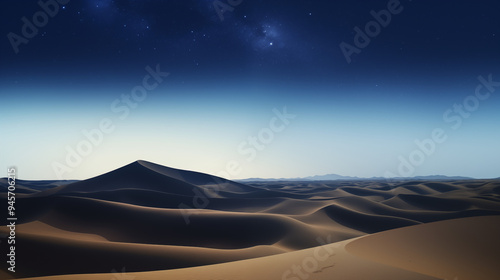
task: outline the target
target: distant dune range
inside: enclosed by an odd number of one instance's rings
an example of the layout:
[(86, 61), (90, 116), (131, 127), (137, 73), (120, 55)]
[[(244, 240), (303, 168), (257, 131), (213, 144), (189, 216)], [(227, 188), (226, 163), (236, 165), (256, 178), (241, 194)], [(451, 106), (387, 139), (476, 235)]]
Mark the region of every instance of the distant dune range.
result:
[[(252, 265), (265, 270), (263, 261), (279, 262), (278, 268), (288, 262), (300, 262), (302, 256), (322, 244), (317, 240), (323, 240), (338, 249), (349, 265), (363, 264), (378, 271), (381, 279), (405, 275), (403, 279), (439, 279), (452, 276), (447, 273), (453, 269), (453, 261), (448, 261), (443, 271), (425, 266), (425, 239), (416, 241), (421, 246), (420, 255), (412, 255), (415, 262), (409, 265), (390, 251), (376, 259), (373, 247), (387, 245), (387, 249), (409, 245), (413, 242), (402, 237), (425, 231), (435, 250), (439, 251), (439, 236), (445, 235), (446, 228), (458, 228), (463, 230), (454, 233), (456, 242), (466, 240), (470, 243), (465, 250), (470, 253), (491, 240), (491, 249), (500, 244), (494, 236), (500, 235), (500, 180), (404, 181), (389, 182), (364, 180), (353, 181), (279, 182), (257, 182), (239, 183), (196, 172), (173, 169), (143, 161), (138, 161), (113, 171), (84, 181), (18, 181), (16, 208), (18, 218), (16, 252), (17, 274), (6, 274), (7, 264), (2, 260), (0, 279), (73, 274), (102, 273), (88, 279), (113, 279), (111, 271), (140, 272), (141, 279), (161, 279), (169, 275), (176, 275), (174, 279), (184, 279), (179, 275), (185, 270), (186, 279), (212, 279), (210, 273), (216, 274), (215, 270), (244, 267), (251, 269)], [(327, 279), (334, 269), (326, 268), (311, 275), (310, 279)], [(0, 178), (1, 205), (6, 205), (6, 180)], [(500, 254), (489, 254), (483, 265), (496, 260), (500, 264)], [(82, 275), (43, 278), (48, 279), (87, 279)], [(0, 211), (0, 224), (5, 225), (7, 211)], [(0, 250), (4, 261), (7, 243), (0, 242)], [(472, 245), (476, 240), (462, 235), (483, 237), (478, 246)], [(487, 267), (482, 279), (498, 272)], [(271, 271), (269, 267), (269, 275), (280, 274), (278, 277), (260, 279), (280, 279), (282, 271)], [(228, 278), (219, 275), (217, 279), (236, 279), (230, 274), (225, 274)], [(436, 229), (438, 240), (432, 239), (432, 229)], [(8, 233), (8, 227), (1, 226), (0, 233)], [(463, 280), (471, 276), (462, 270)], [(463, 266), (465, 260), (459, 260), (456, 265)], [(475, 227), (479, 232), (466, 232)]]

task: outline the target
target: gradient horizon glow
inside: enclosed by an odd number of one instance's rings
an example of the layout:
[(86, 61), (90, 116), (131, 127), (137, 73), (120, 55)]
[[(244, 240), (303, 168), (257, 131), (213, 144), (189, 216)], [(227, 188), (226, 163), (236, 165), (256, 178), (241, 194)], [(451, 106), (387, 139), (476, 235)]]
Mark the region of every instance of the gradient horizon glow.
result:
[[(96, 129), (102, 119), (111, 119), (113, 127), (80, 163), (64, 174), (63, 179), (85, 179), (99, 175), (140, 159), (175, 168), (191, 170), (238, 179), (254, 177), (267, 178), (292, 178), (333, 173), (347, 176), (382, 177), (389, 172), (397, 174), (401, 156), (406, 159), (418, 148), (415, 142), (430, 138), (434, 128), (442, 129), (447, 136), (409, 175), (416, 176), (437, 174), (481, 178), (499, 178), (498, 161), (500, 154), (500, 87), (475, 104), (471, 98), (481, 83), (478, 76), (500, 83), (499, 22), (495, 1), (486, 1), (473, 7), (458, 2), (451, 8), (444, 4), (400, 1), (404, 12), (393, 16), (390, 24), (348, 63), (339, 48), (341, 41), (352, 43), (355, 26), (363, 26), (371, 20), (370, 11), (384, 9), (389, 1), (372, 1), (364, 4), (293, 1), (244, 1), (220, 21), (210, 1), (172, 1), (167, 3), (152, 1), (71, 1), (15, 54), (6, 35), (1, 42), (2, 63), (0, 75), (0, 90), (2, 105), (0, 124), (2, 131), (0, 165), (6, 177), (8, 167), (15, 166), (20, 179), (57, 179), (52, 163), (66, 164), (67, 147), (73, 149), (86, 138), (82, 131)], [(147, 67), (171, 73), (124, 117), (111, 105), (143, 82)], [(6, 1), (1, 23), (4, 36), (10, 32), (20, 33), (23, 16), (29, 17), (40, 8), (35, 1), (22, 5), (14, 1)], [(284, 107), (295, 117), (258, 148), (249, 144), (249, 138), (270, 127), (270, 122)], [(254, 156), (241, 152), (241, 146), (255, 150)], [(457, 104), (475, 110), (458, 112)], [(228, 164), (234, 172), (227, 176)], [(490, 92), (483, 86), (481, 93)], [(448, 119), (442, 116), (449, 110)]]

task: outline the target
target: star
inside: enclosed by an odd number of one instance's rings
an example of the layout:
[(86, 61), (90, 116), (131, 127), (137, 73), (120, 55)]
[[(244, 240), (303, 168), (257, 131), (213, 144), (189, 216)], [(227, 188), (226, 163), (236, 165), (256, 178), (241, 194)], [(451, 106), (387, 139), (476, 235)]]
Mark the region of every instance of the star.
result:
[(252, 43), (254, 49), (259, 50), (264, 50), (269, 47), (275, 46), (275, 41), (280, 39), (280, 33), (278, 29), (275, 24), (265, 23), (252, 29), (252, 31), (247, 34), (248, 37)]

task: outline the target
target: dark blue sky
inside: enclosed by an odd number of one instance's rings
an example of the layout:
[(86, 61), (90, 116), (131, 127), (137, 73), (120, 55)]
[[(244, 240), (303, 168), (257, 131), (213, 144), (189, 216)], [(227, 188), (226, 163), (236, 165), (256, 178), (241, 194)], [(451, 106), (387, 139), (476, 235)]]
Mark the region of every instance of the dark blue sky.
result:
[[(499, 105), (498, 93), (482, 100), (471, 116), (464, 117), (459, 129), (449, 129), (459, 121), (451, 115), (445, 120), (443, 113), (473, 94), (479, 82), (478, 76), (500, 80), (500, 22), (498, 1), (467, 2), (463, 1), (332, 1), (178, 0), (174, 1), (92, 0), (87, 1), (45, 0), (47, 13), (36, 1), (3, 1), (0, 23), (4, 40), (0, 40), (0, 75), (2, 103), (9, 104), (0, 123), (8, 129), (15, 125), (16, 136), (5, 141), (17, 147), (2, 156), (2, 165), (15, 164), (24, 169), (26, 178), (54, 178), (54, 161), (66, 166), (67, 146), (75, 148), (86, 139), (81, 130), (91, 129), (104, 118), (111, 118), (116, 128), (62, 177), (81, 178), (99, 174), (138, 158), (155, 161), (161, 164), (213, 173), (226, 169), (227, 162), (239, 162), (242, 169), (229, 177), (292, 177), (331, 173), (365, 176), (383, 176), (388, 171), (397, 174), (402, 161), (399, 156), (408, 158), (416, 148), (414, 140), (427, 138), (436, 127), (445, 129), (449, 138), (410, 173), (416, 175), (435, 173), (484, 177), (495, 176), (494, 171), (488, 164), (492, 157), (500, 155), (498, 144)], [(157, 67), (170, 75), (123, 119), (113, 102), (139, 84), (147, 73), (145, 66)], [(267, 127), (275, 109), (286, 107), (297, 116), (283, 132), (277, 132), (262, 151), (256, 146), (238, 151), (238, 146)], [(357, 27), (363, 30), (369, 25), (375, 34), (364, 47), (356, 46)], [(339, 46), (343, 42), (359, 49), (347, 59)], [(45, 152), (33, 151), (38, 161), (30, 162), (25, 154), (33, 144)], [(36, 28), (23, 35), (24, 18)], [(373, 12), (386, 20), (388, 24), (375, 23)], [(224, 13), (217, 12), (215, 6), (229, 8)], [(385, 16), (392, 11), (390, 22)]]

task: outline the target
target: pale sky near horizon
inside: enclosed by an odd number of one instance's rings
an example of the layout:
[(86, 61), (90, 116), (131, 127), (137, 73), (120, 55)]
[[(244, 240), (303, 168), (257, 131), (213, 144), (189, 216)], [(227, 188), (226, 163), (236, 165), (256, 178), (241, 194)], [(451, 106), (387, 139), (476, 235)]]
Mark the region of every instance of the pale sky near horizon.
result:
[[(1, 167), (17, 166), (19, 176), (24, 179), (55, 179), (57, 174), (54, 168), (54, 161), (69, 168), (62, 173), (64, 179), (84, 179), (101, 174), (140, 159), (172, 167), (220, 175), (234, 179), (253, 177), (270, 178), (311, 176), (331, 173), (361, 177), (384, 176), (388, 171), (398, 175), (412, 176), (436, 174), (468, 176), (486, 178), (498, 176), (495, 161), (500, 155), (494, 148), (500, 138), (500, 133), (493, 125), (499, 118), (496, 111), (498, 99), (483, 103), (454, 131), (457, 121), (446, 123), (441, 115), (460, 99), (446, 100), (429, 105), (423, 100), (394, 104), (354, 101), (348, 98), (327, 102), (296, 94), (270, 100), (249, 91), (246, 99), (235, 105), (227, 101), (233, 98), (229, 91), (209, 92), (208, 87), (173, 97), (168, 96), (170, 91), (167, 78), (164, 86), (153, 92), (122, 120), (120, 113), (113, 113), (110, 108), (114, 98), (71, 106), (53, 99), (49, 105), (37, 106), (38, 102), (10, 100), (7, 121), (2, 123), (13, 137), (4, 137)], [(440, 136), (433, 153), (425, 156), (421, 165), (412, 165), (415, 169), (413, 173), (398, 173), (402, 155), (411, 164), (409, 157), (413, 152), (414, 160), (420, 160), (417, 150), (423, 150), (413, 141), (429, 139), (435, 128), (441, 128), (446, 136)], [(103, 132), (94, 133), (104, 118), (111, 122)], [(468, 90), (460, 90), (464, 99), (476, 88), (472, 80)], [(82, 154), (79, 161), (71, 151)], [(433, 145), (427, 144), (423, 149), (431, 149)], [(209, 98), (199, 96), (204, 93), (213, 97)], [(87, 131), (94, 144), (83, 132)], [(87, 156), (88, 146), (92, 150)], [(121, 93), (116, 92), (115, 96), (120, 97)], [(194, 105), (193, 100), (201, 101)]]
[[(0, 177), (5, 177), (9, 166), (16, 166), (20, 179), (85, 179), (105, 173), (140, 159), (171, 167), (219, 175), (232, 179), (251, 178), (289, 178), (328, 174), (363, 177), (440, 175), (499, 178), (498, 160), (500, 156), (500, 85), (500, 35), (497, 28), (500, 22), (494, 0), (472, 6), (461, 3), (453, 4), (400, 1), (401, 11), (391, 15), (391, 22), (347, 60), (340, 47), (342, 41), (355, 46), (356, 26), (362, 27), (375, 20), (369, 12), (387, 9), (388, 0), (362, 3), (320, 1), (312, 5), (299, 0), (284, 4), (279, 1), (245, 1), (220, 18), (210, 1), (91, 1), (68, 3), (25, 44), (18, 44), (18, 54), (6, 35), (1, 41), (0, 92), (1, 104)], [(35, 1), (29, 4), (8, 0), (0, 21), (4, 36), (11, 32), (22, 35), (23, 15), (32, 20), (31, 15), (41, 9)]]

